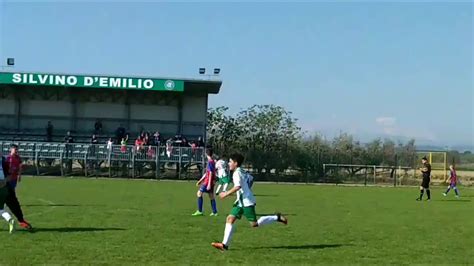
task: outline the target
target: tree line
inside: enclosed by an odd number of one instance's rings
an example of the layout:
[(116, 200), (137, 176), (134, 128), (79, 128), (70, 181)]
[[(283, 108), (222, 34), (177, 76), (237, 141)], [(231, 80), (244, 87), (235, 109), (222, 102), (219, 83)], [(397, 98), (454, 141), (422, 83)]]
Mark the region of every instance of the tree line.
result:
[[(296, 172), (305, 176), (321, 177), (325, 175), (323, 165), (324, 163), (392, 166), (404, 166), (415, 167), (416, 155), (415, 139), (404, 143), (396, 143), (389, 139), (375, 139), (367, 143), (363, 143), (357, 140), (350, 134), (342, 133), (338, 136), (329, 140), (318, 134), (307, 136), (297, 124), (297, 119), (289, 112), (282, 107), (273, 105), (255, 105), (241, 111), (234, 115), (229, 115), (227, 107), (220, 107), (209, 109), (208, 114), (208, 125), (207, 129), (208, 143), (218, 155), (223, 155), (238, 151), (244, 154), (246, 158), (246, 166), (258, 174), (278, 174)], [(361, 169), (352, 168), (353, 174)]]

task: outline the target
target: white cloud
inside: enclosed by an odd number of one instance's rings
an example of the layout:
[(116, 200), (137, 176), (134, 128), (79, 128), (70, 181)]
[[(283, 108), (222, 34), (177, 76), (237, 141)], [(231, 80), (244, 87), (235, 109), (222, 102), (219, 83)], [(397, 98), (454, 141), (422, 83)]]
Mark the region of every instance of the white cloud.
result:
[(382, 126), (388, 127), (390, 126), (394, 126), (396, 123), (396, 118), (394, 117), (379, 117), (375, 119), (376, 123)]

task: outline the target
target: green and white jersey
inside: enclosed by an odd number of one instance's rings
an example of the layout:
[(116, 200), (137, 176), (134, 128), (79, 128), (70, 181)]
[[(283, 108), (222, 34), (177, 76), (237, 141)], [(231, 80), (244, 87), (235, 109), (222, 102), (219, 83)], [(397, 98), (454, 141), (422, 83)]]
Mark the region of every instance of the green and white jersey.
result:
[(248, 207), (256, 205), (256, 201), (252, 191), (250, 187), (250, 182), (249, 175), (239, 167), (234, 171), (233, 176), (233, 180), (234, 186), (239, 186), (240, 188), (237, 192), (237, 199), (235, 203), (240, 207)]

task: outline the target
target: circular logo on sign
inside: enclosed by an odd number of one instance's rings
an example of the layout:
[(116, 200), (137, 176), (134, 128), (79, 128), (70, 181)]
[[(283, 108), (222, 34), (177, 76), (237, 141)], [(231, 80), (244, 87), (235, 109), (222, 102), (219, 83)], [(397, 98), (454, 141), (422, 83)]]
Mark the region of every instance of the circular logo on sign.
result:
[(165, 81), (165, 88), (168, 90), (173, 90), (175, 88), (175, 84), (174, 81), (170, 80), (166, 80), (168, 81)]

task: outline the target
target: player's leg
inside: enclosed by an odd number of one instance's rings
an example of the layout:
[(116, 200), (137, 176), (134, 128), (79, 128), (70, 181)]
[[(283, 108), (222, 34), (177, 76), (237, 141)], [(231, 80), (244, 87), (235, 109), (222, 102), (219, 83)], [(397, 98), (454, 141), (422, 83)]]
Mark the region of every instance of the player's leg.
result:
[(6, 200), (6, 204), (10, 210), (17, 219), (20, 222), (24, 221), (24, 219), (20, 204), (16, 196), (15, 185), (16, 184), (9, 183), (7, 186), (8, 190), (8, 194)]
[(223, 186), (223, 192), (226, 192), (227, 190), (227, 186), (228, 188), (229, 183), (225, 183)]
[(459, 192), (457, 188), (456, 184), (453, 184), (453, 188), (455, 192), (456, 197), (457, 197), (461, 196), (459, 194)]
[(212, 211), (211, 216), (217, 216), (217, 209), (215, 197), (214, 192), (212, 189), (208, 193), (210, 200)]
[(4, 204), (5, 205), (8, 194), (8, 190), (6, 186), (1, 188), (0, 189), (0, 215), (8, 222), (9, 226), (9, 232), (12, 233), (14, 229), (14, 220), (10, 213), (9, 213), (3, 209)]
[(424, 186), (427, 196), (427, 200), (430, 201), (431, 199), (431, 197), (429, 185), (429, 181), (428, 181), (425, 187)]
[(446, 197), (449, 192), (452, 186), (451, 183), (447, 188), (447, 190), (443, 193), (444, 197), (445, 195)]
[(8, 194), (6, 200), (6, 204), (10, 210), (17, 219), (19, 223), (20, 226), (26, 229), (31, 230), (32, 228), (31, 224), (28, 223), (24, 218), (21, 206), (16, 195), (15, 185), (17, 185), (14, 183), (10, 183), (7, 185), (8, 189)]
[(277, 222), (278, 222), (282, 223), (286, 225), (288, 222), (287, 218), (282, 215), (279, 213), (272, 215), (264, 216), (260, 217), (257, 221), (257, 214), (256, 216), (255, 206), (250, 206), (252, 207), (245, 207), (244, 210), (244, 215), (249, 222), (252, 227), (259, 227)]
[[(216, 193), (214, 194), (218, 195), (219, 193), (220, 188), (221, 190), (222, 184), (220, 182), (219, 183), (216, 189)], [(224, 189), (223, 191), (225, 191)]]
[(421, 201), (423, 197), (424, 191), (424, 190), (423, 186), (421, 186), (419, 187), (420, 191), (420, 194), (418, 198), (416, 199), (419, 201)]
[(223, 251), (227, 250), (230, 244), (234, 230), (234, 224), (237, 219), (240, 219), (243, 213), (243, 208), (236, 206), (235, 205), (231, 211), (231, 214), (226, 218), (226, 222), (225, 227), (223, 241), (219, 243), (219, 242), (215, 243), (211, 243), (211, 245), (215, 248), (220, 250)]
[(199, 190), (197, 192), (197, 201), (198, 209), (194, 214), (193, 212), (192, 216), (202, 216), (203, 214), (203, 197), (202, 185)]

